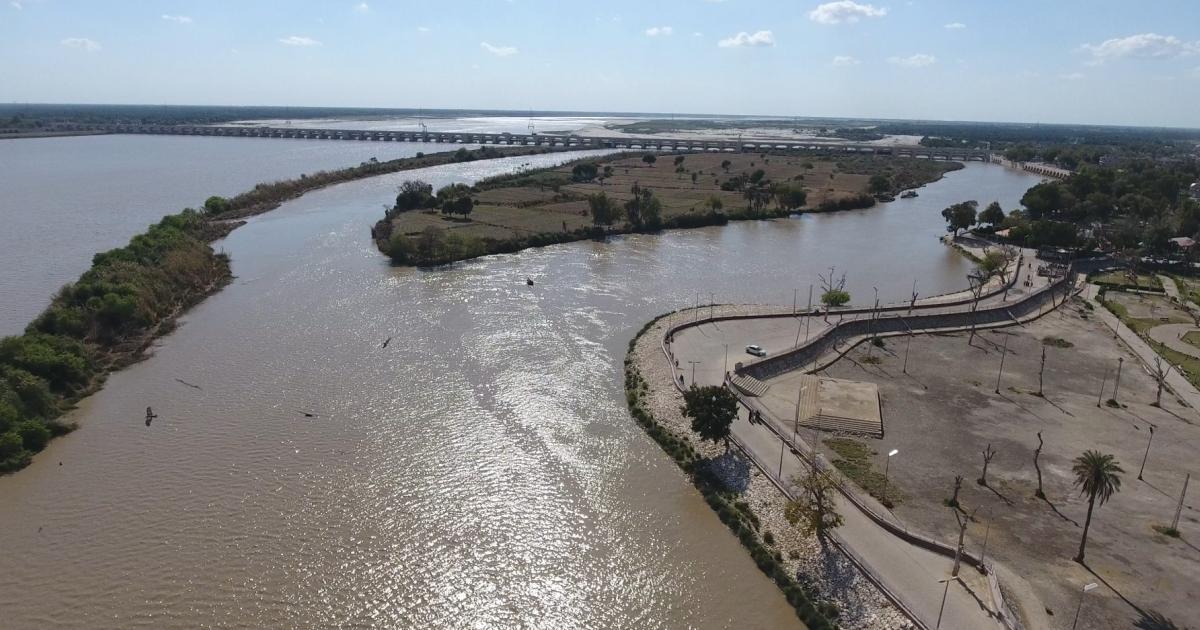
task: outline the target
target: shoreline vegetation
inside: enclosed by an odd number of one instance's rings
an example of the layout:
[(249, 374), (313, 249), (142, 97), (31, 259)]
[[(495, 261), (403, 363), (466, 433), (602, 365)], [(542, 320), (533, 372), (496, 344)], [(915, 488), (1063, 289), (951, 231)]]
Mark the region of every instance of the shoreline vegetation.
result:
[(642, 374), (635, 356), (640, 341), (659, 321), (678, 312), (673, 311), (650, 320), (630, 340), (624, 364), (624, 384), (627, 406), (634, 419), (677, 465), (685, 474), (710, 507), (746, 549), (758, 568), (776, 584), (803, 623), (811, 630), (836, 628), (841, 612), (837, 604), (826, 600), (814, 585), (796, 579), (787, 566), (774, 534), (767, 530), (746, 499), (728, 488), (714, 468), (710, 459), (695, 446), (689, 436), (681, 435), (654, 415), (647, 400), (654, 395)]
[(94, 255), (91, 268), (56, 293), (48, 307), (27, 326), (23, 334), (0, 338), (0, 475), (24, 468), (49, 441), (76, 428), (60, 419), (81, 399), (99, 390), (109, 374), (141, 359), (154, 340), (172, 331), (179, 316), (225, 286), (232, 278), (229, 256), (214, 251), (210, 244), (245, 223), (244, 218), (272, 210), (284, 202), (323, 187), (378, 175), (459, 162), (552, 152), (548, 148), (526, 147), (498, 148), (486, 147), (475, 150), (465, 149), (380, 162), (373, 159), (351, 167), (262, 184), (232, 198), (210, 197), (200, 209), (188, 208), (165, 217), (131, 239), (128, 245)]
[(783, 218), (800, 212), (824, 212), (873, 207), (879, 201), (891, 201), (898, 193), (940, 179), (946, 172), (963, 168), (960, 163), (877, 156), (805, 156), (769, 153), (662, 153), (623, 152), (612, 156), (581, 158), (557, 167), (520, 172), (482, 180), (471, 187), (459, 184), (436, 190), (420, 180), (409, 180), (399, 188), (396, 201), (370, 231), (378, 249), (398, 265), (432, 267), (484, 256), (579, 240), (602, 240), (612, 235), (723, 225), (731, 221)]

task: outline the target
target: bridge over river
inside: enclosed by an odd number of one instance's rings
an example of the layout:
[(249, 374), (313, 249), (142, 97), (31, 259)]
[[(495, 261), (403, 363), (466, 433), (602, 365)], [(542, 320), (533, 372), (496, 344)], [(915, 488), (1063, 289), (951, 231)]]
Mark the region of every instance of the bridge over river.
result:
[(824, 154), (867, 154), (963, 161), (992, 161), (992, 152), (984, 149), (935, 147), (915, 145), (882, 145), (863, 143), (831, 141), (767, 139), (742, 140), (722, 139), (693, 139), (652, 136), (586, 136), (570, 134), (536, 134), (361, 130), (294, 127), (176, 125), (90, 124), (63, 124), (56, 130), (121, 134), (151, 134), (361, 141), (569, 147), (584, 149), (633, 149), (694, 152), (789, 151)]

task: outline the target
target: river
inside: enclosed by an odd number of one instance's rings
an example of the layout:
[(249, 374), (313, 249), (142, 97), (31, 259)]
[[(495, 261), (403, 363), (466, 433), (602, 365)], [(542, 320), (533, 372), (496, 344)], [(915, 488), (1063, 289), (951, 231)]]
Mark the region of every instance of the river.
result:
[(87, 269), (94, 253), (125, 245), (129, 239), (166, 214), (200, 205), (211, 195), (230, 196), (252, 188), (256, 183), (296, 177), (300, 174), (352, 166), (374, 157), (382, 160), (444, 150), (446, 145), (292, 140), (285, 142), (264, 139), (161, 136), (101, 135), (0, 141), (0, 255), (0, 335), (17, 333), (46, 306), (55, 291)]
[[(27, 470), (0, 479), (0, 605), (7, 627), (290, 627), (769, 628), (800, 627), (792, 610), (673, 464), (627, 415), (620, 372), (627, 342), (647, 319), (712, 291), (717, 300), (787, 303), (832, 264), (846, 270), (854, 301), (906, 298), (915, 276), (924, 295), (964, 286), (968, 263), (935, 240), (943, 230), (939, 209), (967, 197), (1011, 207), (1036, 177), (977, 163), (921, 190), (921, 197), (866, 210), (562, 245), (472, 261), (434, 272), (392, 267), (372, 246), (368, 228), (406, 173), (353, 182), (308, 194), (250, 222), (220, 244), (232, 256), (236, 282), (194, 309), (148, 360), (119, 373), (70, 416), (82, 428), (52, 443)], [(561, 155), (441, 166), (418, 174), (436, 186), (488, 176), (523, 162), (548, 163)], [(150, 428), (141, 421), (147, 404), (161, 416)]]

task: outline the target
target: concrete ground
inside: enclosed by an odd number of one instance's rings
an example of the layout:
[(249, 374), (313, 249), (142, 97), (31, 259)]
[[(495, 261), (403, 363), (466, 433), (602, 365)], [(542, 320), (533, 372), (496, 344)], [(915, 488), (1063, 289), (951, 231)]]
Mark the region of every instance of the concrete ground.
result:
[[(950, 542), (957, 533), (955, 518), (942, 501), (951, 495), (954, 474), (966, 477), (958, 500), (968, 512), (978, 510), (967, 534), (967, 549), (980, 551), (987, 537), (987, 553), (1020, 577), (1009, 588), (1029, 588), (1044, 602), (1046, 611), (1022, 610), (1029, 627), (1070, 628), (1082, 585), (1095, 582), (1101, 587), (1086, 595), (1079, 628), (1127, 628), (1159, 612), (1181, 628), (1194, 625), (1200, 614), (1200, 480), (1193, 480), (1190, 500), (1185, 501), (1177, 540), (1157, 533), (1152, 527), (1170, 524), (1187, 473), (1200, 474), (1200, 415), (1166, 392), (1161, 409), (1153, 406), (1156, 386), (1147, 371), (1077, 299), (1069, 307), (1022, 327), (978, 333), (970, 345), (967, 333), (914, 337), (907, 376), (901, 372), (905, 340), (889, 340), (878, 365), (843, 359), (826, 371), (831, 377), (872, 382), (879, 386), (887, 431), (884, 440), (864, 439), (877, 453), (900, 449), (890, 468), (890, 478), (908, 498), (894, 512), (913, 528)], [(1072, 484), (1071, 460), (1087, 448), (1114, 454), (1125, 470), (1121, 492), (1094, 512), (1084, 567), (1074, 562), (1087, 506)], [(1032, 460), (1039, 430), (1045, 442), (1040, 460), (1046, 501), (1034, 497), (1038, 479)], [(989, 444), (998, 452), (988, 468), (988, 486), (978, 485), (984, 447)], [(1036, 396), (1041, 352), (1045, 347), (1044, 398)], [(1137, 478), (1152, 426), (1156, 427), (1143, 478)], [(1001, 350), (1007, 338), (1007, 351), (999, 394), (995, 393)], [(1073, 344), (1068, 348), (1043, 345), (1044, 337), (1057, 337)], [(1118, 398), (1123, 408), (1096, 407), (1098, 398)], [(1118, 356), (1125, 359), (1118, 392), (1113, 393)], [(849, 356), (860, 360), (867, 349), (862, 345)], [(875, 456), (881, 469), (885, 455)]]

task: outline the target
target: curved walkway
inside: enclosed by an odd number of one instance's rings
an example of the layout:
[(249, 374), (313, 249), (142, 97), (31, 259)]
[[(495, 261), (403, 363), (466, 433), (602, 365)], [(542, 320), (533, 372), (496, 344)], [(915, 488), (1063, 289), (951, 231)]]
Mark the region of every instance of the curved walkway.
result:
[(1200, 358), (1200, 348), (1183, 340), (1185, 333), (1200, 331), (1194, 324), (1165, 324), (1146, 330), (1148, 336), (1155, 341), (1164, 345), (1174, 351), (1196, 358)]

